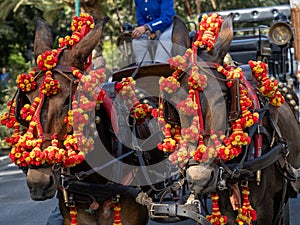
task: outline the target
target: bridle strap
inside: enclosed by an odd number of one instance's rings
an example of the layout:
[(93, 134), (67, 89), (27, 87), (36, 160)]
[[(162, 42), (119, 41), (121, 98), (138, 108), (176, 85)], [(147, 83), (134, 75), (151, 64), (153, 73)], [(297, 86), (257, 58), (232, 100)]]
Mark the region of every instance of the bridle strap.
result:
[[(66, 73), (71, 73), (72, 75), (72, 66), (58, 65), (54, 68), (53, 67), (53, 72), (57, 72), (58, 73), (70, 81), (70, 99), (74, 93), (73, 93), (76, 88), (74, 87), (77, 85), (79, 81), (77, 78), (73, 78), (73, 76), (70, 76)], [(37, 111), (34, 116), (37, 119), (39, 128), (41, 133), (39, 134), (39, 138), (40, 138), (44, 141), (50, 141), (53, 139), (52, 136), (53, 134), (48, 133), (44, 133), (43, 130), (39, 117), (41, 112), (41, 109), (43, 105), (44, 97), (46, 96), (43, 96), (42, 100), (37, 109)], [(34, 78), (35, 79), (36, 79), (45, 71), (39, 70), (35, 72), (37, 73)], [(66, 139), (65, 138), (64, 135), (58, 135), (56, 139), (62, 141)], [(71, 101), (70, 100), (69, 109), (71, 109), (72, 105)]]
[[(44, 141), (49, 141), (53, 140), (53, 134), (47, 133), (42, 133), (44, 134), (40, 135), (40, 138)], [(56, 139), (60, 141), (64, 141), (65, 139), (65, 135), (58, 135), (57, 134)]]
[(57, 65), (53, 70), (55, 72), (57, 72), (66, 78), (70, 81), (75, 82), (73, 81), (77, 81), (77, 79), (73, 79), (65, 73), (72, 73), (72, 72), (71, 68), (73, 67), (61, 65)]
[(216, 64), (212, 62), (201, 61), (196, 63), (198, 67), (203, 68), (214, 68), (215, 69), (216, 68)]
[(72, 73), (72, 67), (63, 65), (57, 65), (56, 68), (53, 69), (53, 71), (57, 72), (61, 75), (66, 78), (70, 81), (70, 93), (69, 110), (73, 109), (72, 108), (72, 100), (71, 102), (72, 97), (75, 92), (77, 86), (79, 82), (79, 80), (75, 78), (75, 80), (71, 75), (71, 77), (66, 74), (67, 73)]

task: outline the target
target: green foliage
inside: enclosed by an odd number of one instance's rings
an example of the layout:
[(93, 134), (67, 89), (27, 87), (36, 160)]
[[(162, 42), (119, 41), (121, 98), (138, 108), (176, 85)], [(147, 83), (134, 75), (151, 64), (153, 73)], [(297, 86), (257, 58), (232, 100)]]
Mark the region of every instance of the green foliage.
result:
[[(13, 77), (11, 73), (10, 76), (10, 77), (7, 83), (6, 87), (0, 86), (0, 106), (1, 104), (0, 111), (0, 116), (6, 114), (8, 111), (7, 106), (7, 102), (12, 99), (15, 92), (17, 88), (16, 87), (14, 76)], [(8, 147), (6, 142), (4, 141), (6, 137), (10, 136), (12, 133), (13, 132), (12, 129), (8, 129), (7, 127), (0, 125), (0, 148)]]
[[(35, 27), (35, 20), (38, 18), (42, 18), (48, 13), (47, 19), (51, 22), (50, 16), (51, 17), (56, 19), (52, 19), (54, 37), (56, 38), (61, 33), (67, 34), (70, 24), (70, 15), (65, 16), (65, 12), (70, 14), (70, 9), (67, 7), (59, 9), (54, 7), (46, 12), (41, 10), (43, 9), (41, 3), (42, 1), (36, 1), (36, 5), (31, 4), (15, 8), (18, 1), (10, 1), (6, 0), (2, 1), (0, 0), (0, 7), (2, 7), (0, 15), (0, 52), (2, 53), (0, 57), (0, 68), (5, 66), (10, 74), (10, 78), (6, 88), (2, 88), (0, 91), (0, 98), (3, 102), (0, 103), (0, 115), (6, 113), (6, 103), (11, 99), (16, 89), (16, 85), (15, 81), (18, 74), (28, 72), (34, 65), (32, 59), (33, 44)], [(0, 138), (2, 139), (10, 132), (5, 126), (0, 126)], [(48, 1), (48, 4), (44, 5), (44, 7), (50, 7), (49, 4), (54, 1)], [(15, 13), (12, 11), (16, 9)]]

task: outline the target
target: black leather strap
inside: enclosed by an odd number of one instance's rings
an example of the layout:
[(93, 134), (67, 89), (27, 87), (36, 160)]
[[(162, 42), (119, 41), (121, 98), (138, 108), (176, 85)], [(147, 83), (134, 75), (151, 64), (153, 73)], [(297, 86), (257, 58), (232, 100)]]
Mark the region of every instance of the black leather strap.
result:
[[(286, 145), (283, 143), (279, 143), (279, 144), (272, 148), (270, 151), (258, 158), (256, 158), (252, 160), (247, 161), (244, 163), (242, 168), (248, 170), (252, 172), (256, 172), (257, 170), (261, 170), (273, 164), (281, 158), (284, 157), (286, 157), (287, 152)], [(226, 164), (227, 167), (231, 169), (237, 168), (238, 164), (237, 163), (233, 163), (231, 164)]]
[(135, 198), (138, 194), (139, 193), (139, 189), (134, 187), (121, 185), (121, 184), (114, 183), (98, 184), (93, 183), (84, 181), (80, 181), (70, 178), (66, 177), (63, 179), (62, 186), (63, 188), (72, 193), (80, 195), (91, 196), (100, 198), (107, 199), (113, 196), (117, 193), (123, 195), (130, 195)]
[(174, 203), (172, 204), (157, 204), (153, 203), (150, 205), (149, 214), (150, 218), (154, 220), (160, 220), (167, 219), (170, 217), (183, 217), (187, 218), (192, 219), (202, 225), (211, 225), (211, 223), (202, 215), (196, 212), (197, 210), (196, 206), (193, 204), (188, 204), (178, 205)]

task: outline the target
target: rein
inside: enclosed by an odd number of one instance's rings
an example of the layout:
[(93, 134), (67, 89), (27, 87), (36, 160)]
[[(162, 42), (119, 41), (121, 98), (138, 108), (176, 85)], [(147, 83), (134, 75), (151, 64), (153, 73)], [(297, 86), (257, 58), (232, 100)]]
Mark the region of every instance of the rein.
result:
[[(152, 190), (158, 192), (162, 189), (158, 189), (153, 185), (147, 170), (145, 169), (146, 163), (143, 156), (143, 149), (150, 141), (159, 137), (161, 132), (160, 131), (156, 132), (146, 139), (141, 143), (137, 140), (136, 122), (135, 118), (131, 116), (128, 110), (126, 105), (122, 101), (118, 102), (114, 101), (116, 99), (117, 93), (115, 83), (111, 83), (114, 85), (103, 85), (102, 87), (105, 91), (110, 101), (109, 105), (105, 104), (104, 103), (104, 107), (109, 114), (113, 113), (110, 111), (115, 110), (116, 115), (114, 115), (118, 117), (118, 127), (116, 133), (112, 132), (113, 136), (118, 135), (120, 136), (116, 137), (112, 137), (114, 143), (113, 146), (117, 146), (115, 150), (117, 153), (114, 159), (104, 164), (86, 171), (81, 171), (75, 174), (75, 178), (79, 180), (83, 180), (94, 173), (99, 172), (105, 168), (112, 165), (117, 162), (126, 158), (131, 155), (138, 159), (139, 164), (141, 168), (147, 183), (148, 183)], [(123, 143), (129, 144), (129, 151), (124, 153), (123, 150)], [(112, 109), (114, 104), (116, 109)], [(125, 115), (129, 117), (127, 119)]]

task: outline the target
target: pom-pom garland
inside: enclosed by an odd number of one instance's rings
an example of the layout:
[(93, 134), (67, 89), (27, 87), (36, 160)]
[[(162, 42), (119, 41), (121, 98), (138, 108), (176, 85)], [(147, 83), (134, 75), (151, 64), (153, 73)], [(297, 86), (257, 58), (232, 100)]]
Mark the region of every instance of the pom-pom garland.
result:
[(70, 207), (70, 214), (69, 212), (71, 219), (71, 223), (69, 224), (74, 225), (78, 225), (77, 216), (77, 211), (76, 207)]
[(212, 201), (212, 215), (207, 215), (206, 217), (208, 220), (212, 225), (224, 225), (226, 224), (228, 219), (227, 216), (223, 216), (220, 211), (219, 204), (218, 199), (219, 201), (219, 198), (218, 193), (213, 193), (211, 197)]
[(158, 149), (165, 152), (174, 152), (177, 147), (178, 143), (180, 139), (180, 127), (176, 125), (172, 125), (167, 123), (163, 125), (163, 129), (162, 130), (164, 134), (164, 139), (163, 143), (159, 143), (158, 145)]
[(73, 47), (92, 29), (93, 29), (95, 24), (94, 21), (93, 17), (88, 14), (84, 13), (81, 13), (79, 17), (78, 16), (74, 16), (73, 21), (72, 19), (71, 29), (73, 32), (74, 33), (70, 36), (68, 35), (63, 38), (59, 38), (58, 43), (59, 41), (59, 46), (60, 48), (67, 47)]
[[(39, 117), (45, 96), (49, 96), (56, 95), (60, 90), (60, 85), (58, 80), (52, 78), (52, 69), (56, 67), (59, 55), (64, 47), (70, 48), (80, 41), (94, 26), (93, 18), (87, 14), (83, 14), (79, 17), (75, 17), (72, 23), (73, 36), (60, 39), (65, 42), (60, 44), (60, 48), (46, 51), (37, 57), (37, 65), (38, 69), (45, 72), (41, 86), (39, 87), (40, 95), (35, 98), (33, 103), (24, 105), (20, 112), (21, 118), (29, 122), (29, 127), (22, 130), (14, 115), (15, 107), (15, 101), (7, 102), (8, 113), (1, 116), (1, 124), (14, 129), (14, 134), (10, 137), (6, 138), (7, 143), (12, 147), (10, 154), (10, 158), (16, 165), (25, 167), (29, 165), (40, 166), (46, 163), (49, 164), (61, 163), (67, 167), (75, 166), (84, 160), (84, 153), (93, 148), (93, 140), (87, 137), (83, 134), (84, 128), (88, 121), (88, 112), (94, 109), (96, 100), (98, 100), (96, 92), (99, 91), (97, 84), (105, 81), (105, 68), (90, 72), (88, 75), (84, 75), (74, 67), (72, 70), (74, 77), (82, 81), (80, 87), (83, 91), (80, 94), (77, 100), (72, 103), (73, 109), (69, 111), (67, 116), (64, 121), (67, 125), (67, 129), (70, 134), (73, 130), (73, 135), (66, 135), (64, 143), (65, 149), (58, 147), (58, 142), (57, 135), (53, 133), (50, 145), (42, 150), (43, 136), (43, 129)], [(20, 74), (17, 78), (17, 86), (25, 93), (37, 89), (35, 78), (42, 72), (37, 73), (37, 68), (35, 68), (27, 74)], [(71, 45), (72, 40), (75, 42)], [(104, 95), (102, 90), (102, 96)]]
[[(244, 74), (241, 68), (226, 65), (222, 66), (216, 63), (217, 70), (225, 76), (228, 80), (227, 84), (228, 88), (232, 88), (232, 79), (240, 79), (239, 87), (241, 113), (239, 118), (230, 122), (231, 128), (231, 134), (227, 137), (223, 134), (212, 131), (210, 135), (213, 145), (211, 146), (205, 146), (201, 133), (204, 128), (203, 125), (201, 107), (198, 95), (198, 91), (205, 89), (207, 85), (207, 77), (203, 74), (199, 73), (199, 69), (197, 65), (197, 48), (206, 46), (208, 50), (212, 48), (217, 36), (223, 20), (216, 14), (204, 15), (197, 31), (197, 39), (190, 50), (189, 48), (183, 56), (177, 56), (169, 59), (170, 67), (176, 71), (169, 78), (161, 78), (160, 83), (160, 88), (161, 92), (171, 94), (177, 91), (180, 84), (177, 80), (179, 75), (183, 71), (189, 74), (188, 81), (189, 89), (189, 93), (187, 98), (177, 104), (180, 114), (189, 118), (190, 126), (185, 128), (181, 128), (176, 135), (180, 137), (175, 139), (169, 130), (171, 125), (165, 123), (162, 113), (157, 113), (162, 129), (165, 137), (158, 147), (161, 151), (172, 153), (169, 158), (173, 163), (182, 166), (183, 162), (187, 162), (186, 157), (194, 157), (194, 160), (201, 162), (208, 162), (215, 158), (219, 158), (224, 161), (230, 160), (237, 156), (242, 152), (242, 148), (251, 142), (250, 138), (244, 130), (252, 126), (258, 122), (259, 115), (255, 110), (252, 98), (243, 82), (247, 82), (244, 79)], [(267, 65), (260, 62), (254, 62), (250, 61), (249, 63), (252, 69), (254, 75), (261, 85), (261, 91), (265, 96), (269, 97), (271, 102), (278, 106), (284, 100), (278, 91), (276, 81), (270, 81), (267, 76)], [(164, 111), (161, 103), (159, 111)]]
[(200, 22), (198, 26), (197, 34), (197, 38), (195, 42), (192, 44), (196, 47), (202, 47), (200, 48), (206, 47), (207, 50), (211, 50), (213, 47), (221, 27), (223, 20), (220, 15), (216, 13), (212, 13), (208, 15), (207, 14), (203, 14), (203, 15)]
[(113, 225), (122, 225), (121, 217), (120, 212), (121, 214), (121, 207), (119, 202), (117, 203), (115, 203), (114, 206), (114, 218)]
[(135, 97), (135, 91), (134, 93), (135, 87), (135, 82), (132, 77), (125, 77), (127, 78), (123, 78), (122, 81), (117, 83), (116, 86), (116, 90), (120, 95), (120, 96), (125, 102), (128, 107), (130, 107), (138, 101)]
[[(153, 110), (153, 114), (158, 117), (164, 136), (163, 142), (158, 145), (158, 149), (171, 154), (168, 156), (171, 162), (179, 167), (184, 168), (191, 157), (198, 162), (208, 163), (217, 158), (224, 161), (230, 160), (237, 156), (242, 152), (243, 146), (250, 144), (250, 138), (245, 130), (258, 122), (259, 113), (254, 112), (255, 105), (252, 101), (252, 97), (243, 83), (244, 79), (243, 71), (239, 68), (231, 67), (227, 65), (221, 66), (216, 63), (216, 69), (228, 79), (227, 84), (228, 88), (232, 87), (232, 79), (240, 79), (239, 89), (241, 112), (239, 118), (230, 122), (231, 128), (231, 133), (227, 136), (223, 135), (221, 131), (216, 132), (212, 130), (209, 136), (211, 145), (207, 146), (204, 142), (204, 137), (202, 134), (204, 130), (204, 122), (202, 119), (201, 103), (199, 100), (199, 92), (205, 89), (207, 85), (207, 77), (199, 72), (197, 65), (197, 47), (202, 47), (206, 46), (207, 50), (212, 49), (222, 23), (222, 19), (217, 15), (210, 15), (210, 17), (204, 15), (199, 25), (197, 41), (193, 45), (192, 49), (187, 50), (184, 56), (177, 56), (169, 59), (170, 67), (175, 70), (171, 77), (160, 79), (163, 81), (167, 80), (172, 81), (167, 84), (160, 82), (162, 93), (175, 93), (180, 85), (176, 83), (179, 74), (183, 71), (189, 75), (188, 81), (189, 89), (189, 93), (187, 98), (177, 104), (180, 114), (187, 117), (187, 121), (190, 121), (188, 126), (184, 128), (177, 127), (176, 134), (172, 131), (173, 126), (164, 121), (163, 112), (163, 106), (160, 102), (159, 110)], [(248, 223), (249, 224), (256, 219), (256, 214), (250, 205), (248, 198), (249, 193), (248, 189), (243, 188), (244, 205), (240, 210), (236, 221), (240, 224)], [(225, 225), (228, 217), (221, 215), (218, 203), (218, 193), (213, 193), (212, 198), (213, 206), (212, 215), (208, 215), (207, 218), (213, 225)], [(253, 69), (253, 73), (256, 73), (257, 80), (262, 80), (261, 83), (265, 84), (267, 79), (261, 75), (264, 70), (260, 69)], [(274, 81), (274, 85), (269, 85), (261, 91), (268, 90), (276, 84)], [(172, 90), (170, 84), (176, 84)], [(279, 102), (282, 100), (276, 100), (273, 102)]]
[[(152, 114), (152, 110), (153, 108), (149, 105), (145, 103), (140, 103), (135, 94), (135, 82), (132, 77), (126, 77), (116, 84), (116, 90), (119, 94), (121, 99), (123, 99), (126, 106), (129, 111), (131, 117), (134, 118), (137, 124), (142, 124), (145, 120), (146, 118)], [(98, 98), (100, 97), (99, 95)]]
[(38, 97), (36, 97), (34, 101), (31, 105), (29, 104), (25, 104), (23, 108), (20, 110), (20, 114), (21, 118), (27, 121), (31, 121), (38, 106), (38, 103), (39, 105), (41, 99)]
[(257, 218), (256, 212), (252, 207), (249, 200), (249, 196), (250, 192), (248, 186), (242, 186), (242, 191), (243, 203), (242, 207), (238, 209), (238, 213), (236, 221), (238, 225), (242, 225), (246, 224), (250, 225), (252, 224), (251, 222), (256, 220)]
[(47, 96), (55, 95), (60, 92), (60, 85), (58, 81), (58, 80), (52, 78), (52, 72), (50, 71), (46, 71), (44, 79), (42, 85), (41, 84), (40, 89), (41, 93), (46, 95)]
[(57, 136), (54, 134), (52, 137), (51, 145), (49, 146), (45, 149), (43, 151), (45, 154), (46, 159), (49, 165), (50, 164), (60, 163), (63, 162), (65, 160), (66, 154), (65, 149), (60, 148), (58, 147), (58, 143)]
[(56, 65), (58, 61), (58, 57), (61, 50), (57, 50), (55, 49), (53, 50), (47, 50), (43, 53), (37, 57), (37, 65), (40, 70), (45, 71), (52, 70)]
[(259, 89), (261, 94), (269, 98), (271, 104), (277, 107), (281, 106), (284, 102), (284, 98), (281, 94), (278, 89), (278, 81), (274, 79), (270, 79), (268, 75), (268, 66), (267, 64), (260, 61), (255, 61), (249, 60), (249, 64), (252, 70), (252, 72), (254, 76), (260, 84), (260, 88)]
[(194, 98), (195, 91), (191, 89), (189, 91), (188, 97), (184, 100), (177, 104), (176, 107), (182, 115), (192, 116), (196, 116), (198, 112), (198, 105), (195, 103)]
[(15, 100), (11, 101), (8, 101), (7, 106), (8, 113), (6, 113), (0, 117), (1, 123), (1, 125), (3, 125), (7, 127), (8, 128), (17, 128), (17, 132), (19, 131), (20, 125), (18, 121), (16, 120), (14, 112), (15, 112), (16, 102)]
[(29, 92), (36, 89), (36, 82), (34, 77), (36, 70), (37, 69), (34, 69), (27, 74), (19, 74), (17, 77), (16, 84), (17, 82), (17, 87), (21, 89), (24, 93)]
[(167, 93), (171, 94), (176, 92), (180, 85), (180, 84), (177, 80), (177, 79), (173, 77), (169, 77), (167, 78), (161, 77), (159, 81), (160, 86), (160, 90), (163, 91), (167, 92)]
[(72, 21), (71, 28), (72, 31), (82, 31), (82, 30), (85, 24), (87, 28), (91, 30), (92, 28), (93, 30), (95, 23), (94, 25), (94, 20), (92, 16), (86, 13), (81, 13), (79, 17), (75, 15)]
[[(82, 40), (82, 38), (86, 35), (93, 29), (95, 25), (94, 20), (92, 16), (86, 13), (81, 13), (79, 17), (78, 16), (74, 16), (72, 21), (71, 28), (73, 32), (71, 36), (68, 35), (63, 38), (59, 38), (58, 42), (61, 49), (64, 48), (71, 48), (73, 47)], [(85, 69), (89, 68), (91, 64), (92, 58), (92, 57), (91, 53), (85, 63)]]
[(199, 73), (199, 68), (196, 66), (192, 66), (191, 71), (190, 69), (189, 74), (188, 83), (192, 90), (203, 90), (207, 85), (207, 77), (204, 75)]

